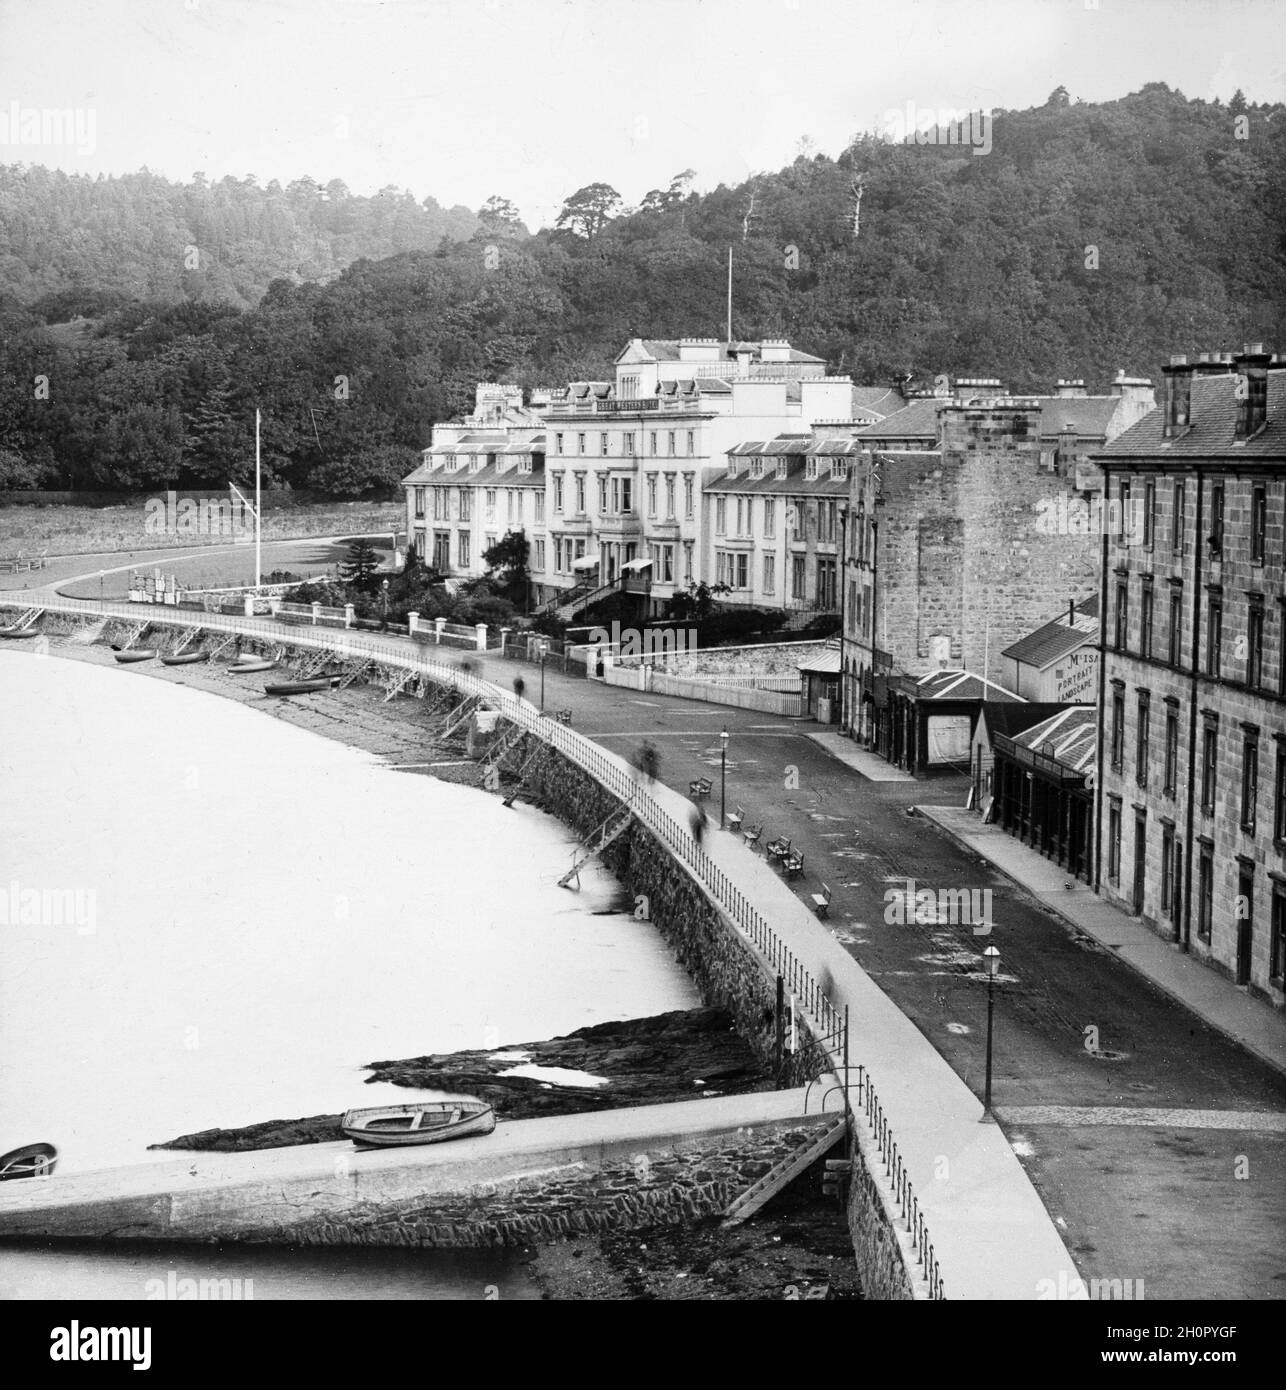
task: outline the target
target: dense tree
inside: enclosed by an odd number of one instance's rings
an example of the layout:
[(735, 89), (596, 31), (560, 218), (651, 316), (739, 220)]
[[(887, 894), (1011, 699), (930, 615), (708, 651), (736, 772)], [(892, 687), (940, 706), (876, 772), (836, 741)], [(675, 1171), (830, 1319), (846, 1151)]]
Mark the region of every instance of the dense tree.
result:
[(569, 230), (579, 237), (592, 240), (601, 232), (620, 208), (621, 199), (615, 189), (603, 182), (597, 182), (580, 188), (568, 197), (556, 221), (556, 228)]

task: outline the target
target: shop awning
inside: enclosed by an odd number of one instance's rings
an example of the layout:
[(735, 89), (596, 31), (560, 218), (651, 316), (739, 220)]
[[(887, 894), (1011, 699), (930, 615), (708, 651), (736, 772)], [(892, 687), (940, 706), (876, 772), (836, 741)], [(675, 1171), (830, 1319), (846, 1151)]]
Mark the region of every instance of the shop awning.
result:
[(653, 561), (649, 558), (637, 559), (625, 562), (621, 567), (623, 571), (636, 572), (652, 567)]
[(598, 554), (582, 556), (573, 562), (572, 569), (578, 571), (587, 570), (598, 567), (600, 562), (600, 558)]

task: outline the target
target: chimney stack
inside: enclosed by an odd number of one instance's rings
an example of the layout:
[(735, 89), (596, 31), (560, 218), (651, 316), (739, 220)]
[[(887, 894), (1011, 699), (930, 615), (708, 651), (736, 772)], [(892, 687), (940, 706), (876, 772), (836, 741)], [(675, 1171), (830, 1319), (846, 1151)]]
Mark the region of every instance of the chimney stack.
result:
[(1169, 440), (1189, 428), (1190, 423), (1191, 389), (1193, 367), (1189, 365), (1185, 355), (1172, 355), (1168, 366), (1162, 368), (1165, 379), (1165, 412), (1163, 436)]
[(1273, 355), (1265, 351), (1262, 342), (1244, 346), (1242, 353), (1235, 357), (1233, 363), (1237, 381), (1236, 395), (1237, 403), (1237, 414), (1234, 437), (1240, 440), (1249, 439), (1259, 432), (1267, 423), (1267, 371)]

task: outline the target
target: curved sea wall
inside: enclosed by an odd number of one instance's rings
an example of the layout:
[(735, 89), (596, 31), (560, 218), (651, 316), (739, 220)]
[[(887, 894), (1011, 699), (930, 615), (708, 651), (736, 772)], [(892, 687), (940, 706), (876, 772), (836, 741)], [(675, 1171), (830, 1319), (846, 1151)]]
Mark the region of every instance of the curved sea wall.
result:
[[(421, 690), (451, 686), (461, 698), (483, 701), (513, 727), (496, 774), (522, 770), (526, 792), (587, 840), (629, 806), (630, 824), (600, 855), (634, 899), (636, 912), (649, 918), (697, 984), (706, 1003), (729, 1009), (739, 1033), (784, 1087), (803, 1085), (838, 1070), (843, 1064), (843, 1016), (827, 998), (827, 982), (813, 976), (724, 868), (693, 842), (686, 830), (622, 760), (466, 670), (433, 663), (408, 645), (359, 634), (281, 628), (267, 620), (202, 614), (200, 626), (215, 638), (235, 635), (242, 650), (264, 649), (284, 662), (328, 649), (339, 659), (366, 662), (365, 678), (390, 684), (413, 670)], [(872, 1092), (859, 1074), (846, 1099), (854, 1109), (848, 1173), (848, 1220), (863, 1288), (873, 1298), (941, 1297), (936, 1268), (919, 1214), (893, 1185), (902, 1165), (883, 1119), (869, 1114)], [(560, 1235), (620, 1222), (631, 1227), (675, 1215), (684, 1220), (716, 1213), (730, 1183), (705, 1165), (699, 1170), (676, 1158), (684, 1173), (710, 1171), (709, 1178), (675, 1181), (630, 1197), (623, 1184), (637, 1188), (636, 1175), (610, 1174), (583, 1218), (590, 1226), (569, 1224), (568, 1199), (555, 1180), (548, 1187), (554, 1228)], [(192, 615), (139, 613), (128, 606), (71, 600), (46, 611), (51, 633), (87, 622), (99, 627), (70, 640), (111, 640), (146, 619), (163, 635), (191, 625)], [(488, 1228), (446, 1215), (421, 1214), (422, 1237), (464, 1245), (491, 1244), (506, 1227), (492, 1209)], [(526, 1210), (514, 1213), (514, 1239), (548, 1238), (550, 1233)], [(332, 1238), (345, 1239), (332, 1215), (327, 1222)], [(406, 1229), (394, 1222), (390, 1234)]]

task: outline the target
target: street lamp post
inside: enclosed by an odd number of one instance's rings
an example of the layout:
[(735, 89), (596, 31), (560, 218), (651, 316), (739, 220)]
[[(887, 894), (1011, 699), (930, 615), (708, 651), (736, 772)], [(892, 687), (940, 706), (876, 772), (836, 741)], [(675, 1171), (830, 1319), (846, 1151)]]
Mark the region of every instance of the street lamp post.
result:
[(545, 705), (545, 664), (548, 647), (548, 643), (542, 640), (540, 644), (540, 664), (541, 678), (540, 701), (540, 710), (543, 714)]
[(390, 587), (389, 579), (385, 578), (382, 583), (381, 596), (382, 618), (382, 630), (387, 632), (388, 622), (389, 591)]
[(726, 758), (729, 736), (725, 726), (721, 733), (721, 808), (720, 825), (722, 829), (726, 824)]
[(992, 1051), (994, 1004), (994, 983), (999, 970), (1000, 954), (995, 945), (988, 945), (983, 954), (987, 972), (988, 994), (984, 1102), (984, 1120), (991, 1119), (992, 1099)]

